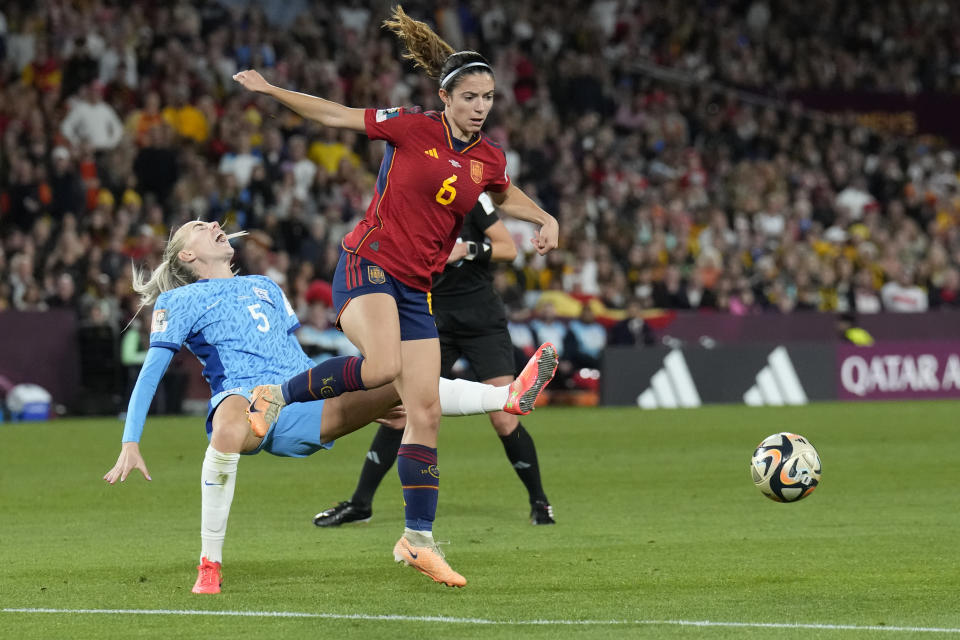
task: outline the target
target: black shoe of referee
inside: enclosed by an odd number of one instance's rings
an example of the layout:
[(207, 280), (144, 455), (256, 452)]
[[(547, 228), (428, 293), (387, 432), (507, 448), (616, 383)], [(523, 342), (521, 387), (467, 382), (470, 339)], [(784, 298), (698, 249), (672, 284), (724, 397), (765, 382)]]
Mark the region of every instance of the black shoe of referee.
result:
[(532, 525), (550, 525), (555, 523), (552, 506), (546, 502), (538, 500), (531, 503), (531, 512), (530, 516)]
[(369, 521), (372, 516), (372, 508), (355, 504), (349, 501), (344, 501), (331, 508), (319, 513), (314, 517), (313, 522), (317, 527), (334, 527), (353, 522), (364, 523)]

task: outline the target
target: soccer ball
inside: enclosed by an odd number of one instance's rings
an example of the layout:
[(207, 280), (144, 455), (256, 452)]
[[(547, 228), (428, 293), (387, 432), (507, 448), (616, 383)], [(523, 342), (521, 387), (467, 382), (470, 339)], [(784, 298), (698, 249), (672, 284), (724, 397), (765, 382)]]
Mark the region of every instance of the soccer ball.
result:
[(753, 454), (751, 462), (751, 472), (754, 483), (766, 497), (778, 502), (795, 502), (807, 496), (818, 486), (821, 476), (821, 463), (817, 451), (807, 439), (797, 434), (783, 432), (768, 436), (757, 447)]

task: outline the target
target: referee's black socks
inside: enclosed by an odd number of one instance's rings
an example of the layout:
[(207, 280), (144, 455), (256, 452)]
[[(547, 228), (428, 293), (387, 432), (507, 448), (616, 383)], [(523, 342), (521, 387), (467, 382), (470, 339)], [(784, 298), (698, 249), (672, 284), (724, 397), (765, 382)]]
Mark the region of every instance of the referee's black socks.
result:
[(534, 440), (519, 422), (516, 429), (507, 436), (500, 436), (506, 455), (528, 492), (530, 502), (539, 501), (548, 502), (542, 487), (537, 455)]
[(354, 495), (350, 501), (357, 505), (368, 507), (372, 506), (373, 499), (379, 485), (396, 460), (404, 431), (403, 429), (395, 429), (381, 425), (378, 430), (367, 453)]

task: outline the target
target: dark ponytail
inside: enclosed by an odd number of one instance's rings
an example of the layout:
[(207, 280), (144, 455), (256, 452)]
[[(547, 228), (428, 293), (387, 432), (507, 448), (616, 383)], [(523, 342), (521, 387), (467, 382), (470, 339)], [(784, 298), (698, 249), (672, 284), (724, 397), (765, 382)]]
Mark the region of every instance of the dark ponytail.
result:
[(392, 18), (383, 21), (383, 26), (398, 36), (406, 50), (403, 55), (404, 59), (414, 60), (415, 66), (424, 70), (428, 76), (439, 81), (441, 88), (451, 91), (463, 76), (475, 73), (493, 73), (490, 65), (481, 54), (471, 51), (455, 52), (453, 48), (436, 34), (426, 23), (414, 20), (403, 11), (400, 5), (393, 8)]

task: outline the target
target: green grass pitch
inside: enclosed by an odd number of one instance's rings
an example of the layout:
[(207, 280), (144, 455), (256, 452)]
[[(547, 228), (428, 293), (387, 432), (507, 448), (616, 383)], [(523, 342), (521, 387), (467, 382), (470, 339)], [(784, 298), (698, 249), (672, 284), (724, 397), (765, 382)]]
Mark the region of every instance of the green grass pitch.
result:
[[(123, 424), (112, 418), (0, 425), (0, 638), (403, 638), (705, 637), (714, 638), (956, 637), (960, 632), (958, 413), (958, 402), (911, 403), (821, 404), (799, 408), (750, 409), (736, 406), (645, 412), (634, 409), (541, 409), (523, 420), (538, 446), (544, 481), (559, 523), (552, 527), (530, 527), (525, 494), (485, 417), (445, 419), (440, 441), (441, 494), (436, 531), (450, 561), (470, 582), (462, 591), (445, 588), (392, 561), (392, 547), (402, 530), (402, 505), (397, 475), (392, 471), (378, 494), (371, 523), (321, 531), (310, 523), (314, 513), (350, 496), (373, 430), (369, 428), (344, 438), (332, 450), (301, 461), (261, 455), (242, 458), (225, 547), (224, 591), (219, 597), (190, 594), (199, 552), (199, 470), (207, 440), (199, 418), (149, 419), (141, 447), (154, 481), (136, 475), (113, 487), (100, 480), (116, 459)], [(783, 430), (801, 433), (815, 443), (823, 462), (823, 481), (810, 497), (796, 504), (777, 504), (763, 497), (749, 479), (749, 456), (762, 437)], [(202, 612), (261, 612), (275, 615), (209, 615)]]

